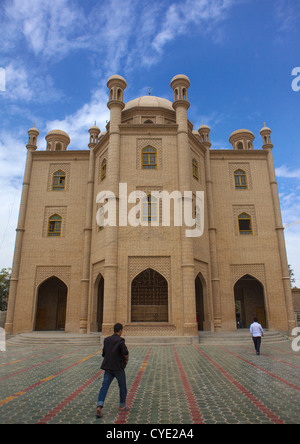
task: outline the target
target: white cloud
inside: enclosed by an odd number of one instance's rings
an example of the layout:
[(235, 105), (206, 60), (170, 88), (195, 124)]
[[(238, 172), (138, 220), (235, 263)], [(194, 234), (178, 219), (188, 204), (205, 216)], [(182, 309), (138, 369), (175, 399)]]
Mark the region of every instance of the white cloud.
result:
[(161, 52), (167, 43), (177, 37), (185, 33), (188, 33), (191, 26), (196, 24), (199, 27), (198, 32), (207, 32), (208, 26), (209, 24), (209, 29), (217, 21), (224, 19), (224, 13), (232, 6), (233, 2), (230, 0), (217, 0), (213, 1), (209, 0), (185, 0), (184, 2), (174, 3), (170, 6), (165, 15), (165, 20), (163, 20), (161, 29), (155, 37), (152, 44), (153, 47), (156, 51)]
[[(31, 0), (8, 0), (4, 6), (4, 19), (2, 24), (4, 29), (4, 35), (8, 35), (11, 46), (14, 46), (15, 42), (23, 37), (35, 55), (56, 56), (65, 56), (73, 47), (81, 47), (85, 45), (85, 39), (78, 37), (78, 32), (83, 29), (85, 22), (85, 18), (77, 2), (72, 2), (69, 0), (45, 0), (41, 1)], [(7, 48), (10, 43), (5, 39)]]
[(192, 25), (196, 25), (196, 33), (211, 32), (212, 37), (217, 33), (213, 24), (226, 18), (226, 13), (236, 0), (190, 0), (167, 2), (153, 0), (150, 6), (148, 1), (136, 0), (110, 0), (103, 2), (97, 2), (93, 9), (88, 9), (81, 2), (73, 0), (45, 0), (41, 1), (31, 0), (6, 0), (4, 7), (4, 17), (1, 24), (3, 31), (3, 41), (2, 50), (7, 54), (9, 49), (15, 48), (16, 43), (26, 43), (26, 47), (36, 56), (41, 58), (51, 65), (76, 50), (87, 50), (106, 76), (120, 69), (121, 65), (128, 70), (137, 65), (150, 66), (159, 60), (167, 43), (182, 35), (189, 33)]
[(108, 94), (107, 89), (103, 87), (98, 89), (93, 95), (91, 102), (84, 105), (75, 113), (67, 116), (62, 120), (54, 120), (47, 123), (47, 132), (56, 129), (60, 129), (68, 133), (71, 139), (70, 149), (86, 149), (89, 142), (89, 135), (88, 131), (90, 127), (94, 125), (95, 119), (102, 132), (106, 130), (105, 126), (110, 117), (109, 111), (107, 107)]
[[(283, 177), (288, 177), (292, 182), (290, 187), (286, 188), (279, 194), (280, 200), (283, 223), (285, 227), (285, 231), (284, 232), (285, 236), (288, 261), (294, 271), (296, 280), (296, 285), (300, 288), (300, 224), (294, 224), (300, 221), (300, 195), (297, 188), (297, 182), (294, 178), (298, 179), (300, 177), (293, 174), (297, 171), (295, 170), (283, 169), (282, 171)], [(278, 180), (280, 188), (284, 186), (281, 183), (281, 179)]]
[(283, 33), (290, 33), (298, 29), (300, 15), (298, 5), (294, 0), (276, 0), (274, 5), (273, 12), (278, 24), (277, 32), (279, 31)]
[(18, 61), (12, 61), (5, 67), (6, 75), (6, 91), (2, 99), (14, 101), (23, 101), (30, 102), (32, 101), (41, 103), (51, 100), (51, 102), (56, 101), (62, 98), (63, 94), (55, 88), (52, 78), (48, 75), (43, 75), (38, 69), (34, 70), (27, 67), (22, 63)]
[(4, 267), (9, 267), (12, 265), (13, 253), (13, 248), (15, 241), (15, 231), (17, 224), (23, 177), (25, 168), (26, 156), (27, 152), (24, 144), (21, 138), (15, 137), (6, 132), (2, 131), (0, 133), (0, 189), (1, 207), (0, 230), (0, 269)]
[(300, 179), (300, 169), (290, 169), (284, 165), (281, 166), (275, 169), (277, 178), (278, 177), (285, 178), (293, 178)]

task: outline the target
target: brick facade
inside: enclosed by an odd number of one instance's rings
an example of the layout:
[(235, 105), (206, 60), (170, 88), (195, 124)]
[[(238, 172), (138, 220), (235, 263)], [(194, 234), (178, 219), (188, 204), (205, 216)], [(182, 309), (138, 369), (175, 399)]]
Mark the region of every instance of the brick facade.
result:
[[(69, 136), (58, 130), (50, 131), (46, 151), (37, 150), (36, 140), (38, 135), (36, 128), (29, 130), (28, 154), (17, 235), (6, 328), (7, 333), (31, 332), (37, 328), (47, 329), (47, 322), (43, 323), (38, 312), (41, 308), (41, 286), (55, 276), (67, 287), (67, 301), (65, 309), (65, 331), (85, 333), (101, 329), (104, 335), (110, 333), (113, 323), (118, 322), (125, 324), (125, 335), (168, 336), (197, 336), (197, 306), (201, 313), (201, 328), (213, 331), (234, 331), (236, 327), (236, 304), (243, 304), (244, 322), (246, 328), (254, 314), (264, 315), (267, 327), (272, 330), (290, 331), (294, 325), (292, 297), (289, 285), (283, 230), (272, 156), (271, 131), (265, 127), (261, 131), (263, 148), (255, 151), (252, 144), (254, 136), (249, 130), (240, 130), (233, 133), (230, 138), (233, 150), (214, 150), (209, 140), (209, 129), (205, 124), (195, 131), (187, 118), (189, 79), (185, 76), (175, 76), (171, 83), (174, 94), (174, 102), (151, 96), (139, 98), (125, 104), (123, 98), (126, 82), (121, 76), (112, 76), (108, 82), (111, 119), (104, 133), (95, 126), (90, 129), (89, 150), (68, 150)], [(133, 191), (144, 191), (147, 195), (152, 191), (192, 191), (194, 200), (197, 191), (203, 191), (205, 196), (204, 231), (202, 237), (188, 238), (185, 234), (186, 227), (175, 226), (171, 210), (171, 225), (166, 227), (161, 224), (161, 202), (159, 206), (159, 226), (107, 226), (100, 230), (95, 219), (100, 206), (95, 200), (99, 192), (109, 190), (115, 194), (119, 206), (119, 183), (126, 183), (128, 195)], [(133, 280), (147, 269), (152, 269), (168, 284), (168, 322), (157, 322), (154, 312), (153, 322), (132, 322), (131, 288)], [(156, 150), (156, 168), (144, 169), (142, 165), (143, 149), (149, 146)], [(59, 237), (48, 237), (49, 220), (52, 215), (60, 215), (62, 222)], [(251, 217), (251, 235), (241, 235), (239, 217), (242, 213)], [(59, 170), (65, 173), (64, 190), (53, 191), (53, 175)], [(235, 173), (238, 169), (244, 171), (247, 179), (247, 189), (236, 189)], [(59, 298), (51, 280), (48, 298)], [(107, 171), (104, 178), (101, 169), (105, 158)], [(199, 165), (196, 178), (193, 169), (193, 160)], [(200, 284), (196, 292), (195, 280), (198, 275)], [(128, 203), (128, 212), (135, 205)]]

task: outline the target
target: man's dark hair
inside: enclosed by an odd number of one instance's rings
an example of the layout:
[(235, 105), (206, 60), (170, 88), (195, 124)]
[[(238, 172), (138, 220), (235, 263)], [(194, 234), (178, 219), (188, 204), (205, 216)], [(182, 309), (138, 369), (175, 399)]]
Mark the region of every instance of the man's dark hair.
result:
[(118, 333), (119, 331), (123, 330), (123, 325), (119, 323), (116, 323), (114, 326), (114, 333)]
[(254, 322), (257, 322), (258, 321), (257, 317), (254, 317)]

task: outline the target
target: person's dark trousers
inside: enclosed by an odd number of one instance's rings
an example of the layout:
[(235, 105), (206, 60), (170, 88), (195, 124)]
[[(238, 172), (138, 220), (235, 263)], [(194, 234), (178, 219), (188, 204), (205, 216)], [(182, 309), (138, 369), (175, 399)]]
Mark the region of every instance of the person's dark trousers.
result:
[(261, 337), (253, 337), (253, 340), (255, 348), (257, 354), (261, 354), (260, 353)]
[(116, 371), (106, 370), (104, 376), (103, 383), (99, 394), (97, 407), (98, 406), (103, 406), (109, 388), (114, 378), (116, 378), (118, 382), (120, 394), (120, 407), (125, 407), (127, 393), (126, 378), (125, 371), (123, 370)]

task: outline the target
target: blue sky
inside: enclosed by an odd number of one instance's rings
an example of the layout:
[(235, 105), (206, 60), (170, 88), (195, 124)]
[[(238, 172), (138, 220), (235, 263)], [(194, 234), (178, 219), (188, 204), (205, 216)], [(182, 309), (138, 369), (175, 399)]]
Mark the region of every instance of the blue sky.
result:
[[(0, 177), (1, 207), (0, 230), (0, 267), (11, 267), (26, 154), (27, 131), (35, 122), (40, 132), (38, 149), (45, 149), (45, 136), (50, 129), (58, 128), (67, 131), (72, 139), (69, 149), (87, 149), (89, 127), (96, 121), (102, 132), (109, 117), (106, 82), (111, 75), (117, 73), (125, 77), (128, 85), (125, 94), (125, 101), (147, 94), (150, 86), (154, 95), (172, 99), (170, 81), (175, 74), (187, 74), (191, 81), (189, 118), (197, 131), (203, 119), (211, 128), (212, 149), (230, 148), (228, 137), (236, 129), (247, 128), (255, 134), (254, 148), (260, 149), (262, 144), (259, 132), (265, 122), (272, 130), (273, 152), (284, 224), (300, 221), (300, 144), (299, 131), (300, 92), (292, 90), (292, 70), (300, 65), (300, 2), (292, 0), (137, 0), (0, 0), (0, 26), (1, 32), (0, 67), (6, 70), (6, 91), (0, 91)], [(300, 223), (285, 228), (288, 257), (300, 288)]]

